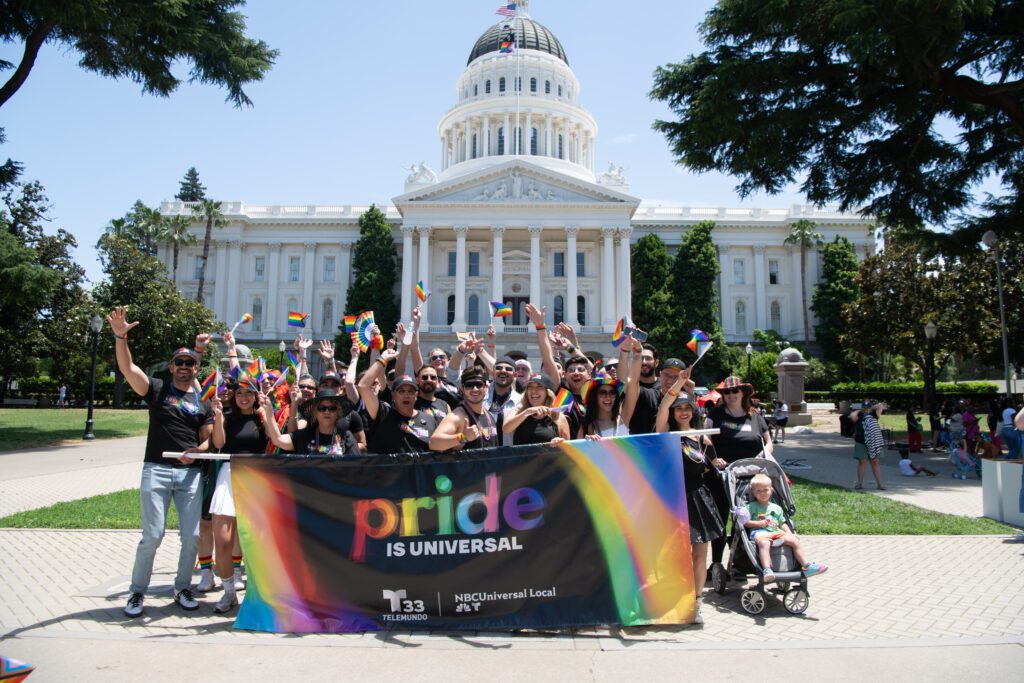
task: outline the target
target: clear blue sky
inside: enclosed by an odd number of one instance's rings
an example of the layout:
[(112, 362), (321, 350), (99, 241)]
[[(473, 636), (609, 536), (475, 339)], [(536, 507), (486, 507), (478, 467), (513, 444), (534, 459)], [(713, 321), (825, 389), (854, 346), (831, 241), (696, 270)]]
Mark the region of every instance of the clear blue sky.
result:
[[(279, 60), (264, 81), (245, 88), (255, 106), (233, 109), (220, 88), (184, 84), (167, 99), (144, 95), (135, 82), (103, 78), (77, 67), (77, 54), (55, 45), (45, 45), (24, 87), (3, 107), (0, 122), (9, 137), (0, 154), (25, 163), (25, 178), (41, 180), (53, 205), (51, 228), (63, 227), (75, 234), (81, 244), (76, 256), (94, 282), (102, 276), (93, 245), (110, 219), (123, 215), (137, 198), (152, 206), (173, 196), (187, 167), (196, 166), (211, 198), (266, 204), (385, 204), (403, 191), (404, 166), (424, 160), (439, 172), (438, 120), (456, 102), (455, 83), (477, 38), (494, 22), (498, 0), (448, 0), (444, 3), (284, 2), (253, 0), (241, 10), (248, 18), (248, 34), (280, 50)], [(700, 206), (742, 206), (734, 191), (735, 179), (715, 174), (693, 175), (674, 165), (663, 137), (650, 130), (653, 120), (669, 115), (665, 107), (648, 99), (654, 69), (701, 50), (697, 27), (712, 2), (531, 0), (530, 15), (557, 35), (581, 84), (580, 101), (598, 120), (597, 166), (623, 165), (635, 197)], [(794, 192), (750, 198), (745, 205), (784, 207), (804, 200)], [(5, 45), (0, 57), (17, 63), (21, 46)]]

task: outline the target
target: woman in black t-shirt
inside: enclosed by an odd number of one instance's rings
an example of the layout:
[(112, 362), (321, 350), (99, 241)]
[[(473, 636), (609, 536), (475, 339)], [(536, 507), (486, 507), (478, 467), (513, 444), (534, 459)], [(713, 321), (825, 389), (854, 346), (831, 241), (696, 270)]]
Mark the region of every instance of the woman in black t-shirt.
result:
[[(333, 390), (323, 390), (301, 405), (302, 412), (310, 412), (306, 409), (310, 407), (313, 418), (305, 428), (292, 433), (282, 435), (273, 419), (265, 420), (268, 435), (272, 442), (283, 451), (292, 452), (299, 455), (325, 455), (338, 456), (359, 454), (358, 445), (352, 433), (347, 427), (347, 423), (339, 419), (343, 395)], [(269, 407), (269, 398), (265, 404)]]
[(544, 375), (534, 374), (528, 378), (523, 396), (518, 406), (506, 415), (503, 422), (503, 433), (513, 433), (512, 445), (517, 445), (546, 443), (556, 444), (569, 438), (569, 426), (565, 415), (550, 408), (554, 399), (551, 380)]
[[(717, 455), (713, 463), (716, 468), (723, 469), (730, 463), (747, 458), (754, 458), (765, 454), (770, 455), (773, 449), (768, 424), (752, 404), (751, 397), (754, 388), (733, 375), (720, 382), (716, 389), (722, 398), (716, 406), (708, 411), (706, 426), (719, 429), (720, 433), (711, 437)], [(726, 521), (729, 516), (730, 505), (723, 481), (717, 473), (710, 473), (709, 487), (715, 498), (721, 518)], [(712, 563), (721, 563), (727, 538), (723, 537), (712, 542)]]

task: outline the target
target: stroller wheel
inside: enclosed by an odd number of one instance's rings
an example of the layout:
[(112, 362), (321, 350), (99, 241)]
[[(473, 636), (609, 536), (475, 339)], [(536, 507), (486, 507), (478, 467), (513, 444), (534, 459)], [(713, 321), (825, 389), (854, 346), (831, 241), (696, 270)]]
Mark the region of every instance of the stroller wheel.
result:
[(809, 604), (809, 597), (807, 592), (798, 588), (799, 589), (788, 590), (783, 597), (783, 604), (786, 610), (792, 614), (801, 614), (805, 612)]
[(766, 606), (765, 596), (760, 591), (752, 589), (747, 589), (741, 595), (741, 605), (746, 612), (750, 614), (755, 615), (762, 613)]
[(711, 572), (712, 586), (715, 592), (722, 595), (726, 590), (728, 581), (728, 575), (721, 563), (714, 563), (711, 568)]

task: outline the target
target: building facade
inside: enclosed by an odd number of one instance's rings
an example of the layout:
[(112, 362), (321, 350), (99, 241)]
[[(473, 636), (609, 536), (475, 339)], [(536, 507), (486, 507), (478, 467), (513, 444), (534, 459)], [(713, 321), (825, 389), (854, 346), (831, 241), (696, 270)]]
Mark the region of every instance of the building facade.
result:
[[(827, 241), (840, 234), (853, 241), (861, 258), (875, 249), (869, 219), (803, 205), (784, 209), (733, 209), (654, 205), (632, 195), (621, 168), (610, 165), (599, 173), (596, 162), (597, 123), (579, 102), (580, 88), (561, 43), (547, 28), (530, 18), (520, 2), (520, 16), (491, 26), (476, 42), (456, 87), (458, 103), (442, 115), (437, 129), (440, 148), (439, 174), (422, 162), (409, 167), (403, 193), (382, 209), (393, 227), (401, 273), (401, 319), (410, 320), (416, 281), (423, 280), (434, 293), (423, 306), (423, 342), (450, 346), (454, 331), (484, 331), (491, 322), (489, 302), (497, 299), (512, 305), (513, 316), (495, 320), (504, 350), (532, 351), (524, 308), (530, 300), (546, 307), (548, 323), (565, 321), (575, 326), (587, 348), (604, 348), (618, 318), (631, 313), (630, 247), (644, 234), (658, 234), (674, 252), (686, 231), (698, 221), (712, 220), (721, 269), (719, 288), (723, 329), (728, 342), (747, 343), (755, 329), (773, 329), (792, 340), (803, 340), (800, 251), (784, 243), (795, 220), (812, 219)], [(207, 270), (207, 304), (221, 320), (232, 322), (248, 311), (254, 320), (237, 331), (243, 341), (266, 344), (292, 334), (285, 324), (289, 310), (310, 313), (307, 329), (316, 338), (333, 338), (345, 309), (359, 218), (368, 206), (277, 206), (225, 202), (222, 209), (230, 225), (217, 231)], [(201, 243), (183, 250), (176, 281), (184, 294), (196, 294), (203, 224), (193, 226)], [(807, 253), (807, 302), (820, 273), (816, 249)], [(160, 210), (167, 215), (192, 213), (190, 204), (165, 201)], [(502, 41), (514, 30), (518, 49), (510, 55), (501, 51)], [(171, 257), (163, 248), (169, 270)]]

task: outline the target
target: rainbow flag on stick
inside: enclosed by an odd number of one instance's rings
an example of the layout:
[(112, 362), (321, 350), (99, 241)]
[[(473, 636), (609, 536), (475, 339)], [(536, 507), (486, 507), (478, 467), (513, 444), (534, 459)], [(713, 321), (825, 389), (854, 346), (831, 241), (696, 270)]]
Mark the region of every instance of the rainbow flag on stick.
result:
[(459, 342), (464, 342), (469, 341), (474, 339), (474, 334), (470, 332), (456, 332), (456, 337)]
[(572, 407), (574, 403), (574, 399), (572, 393), (568, 391), (565, 387), (562, 387), (556, 395), (550, 409), (555, 412), (568, 412)]
[(242, 325), (246, 324), (252, 321), (253, 317), (250, 313), (244, 313), (241, 317), (232, 327), (230, 331), (233, 334), (238, 327)]
[(279, 378), (275, 382), (272, 388), (276, 388), (286, 381), (291, 368), (283, 368)]
[(309, 316), (309, 313), (293, 312), (289, 312), (287, 324), (290, 326), (304, 328), (306, 320)]
[(297, 369), (300, 363), (300, 358), (293, 352), (289, 351), (286, 356), (289, 363), (292, 367)]
[(686, 346), (693, 352), (697, 354), (697, 358), (694, 362), (694, 364), (702, 358), (713, 345), (713, 342), (705, 333), (698, 329), (693, 329), (691, 332), (692, 337)]
[(427, 298), (430, 296), (431, 292), (426, 286), (421, 279), (417, 284), (415, 290), (416, 296), (422, 302), (426, 302)]
[(20, 683), (26, 679), (35, 669), (33, 665), (11, 658), (0, 656), (0, 680), (4, 683)]
[(220, 370), (216, 368), (204, 381), (201, 386), (201, 392), (200, 396), (201, 400), (208, 400), (216, 396), (218, 390), (221, 383), (221, 377)]
[(628, 333), (627, 318), (623, 318), (619, 320), (613, 333), (612, 345), (617, 348), (627, 339), (629, 335)]
[(491, 301), (490, 305), (492, 309), (492, 317), (508, 317), (512, 315), (512, 309), (510, 305), (500, 301)]

